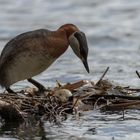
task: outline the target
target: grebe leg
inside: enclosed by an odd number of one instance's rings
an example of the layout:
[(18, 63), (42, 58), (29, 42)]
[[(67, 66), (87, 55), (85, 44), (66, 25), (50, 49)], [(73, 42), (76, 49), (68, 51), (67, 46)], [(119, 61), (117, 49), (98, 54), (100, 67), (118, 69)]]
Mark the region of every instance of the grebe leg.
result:
[(7, 93), (17, 93), (15, 92), (10, 88), (7, 88), (5, 89), (9, 92)]
[(30, 78), (26, 80), (29, 80), (27, 81), (31, 83), (39, 89), (39, 91), (46, 91), (46, 88), (41, 84), (35, 80), (31, 78)]

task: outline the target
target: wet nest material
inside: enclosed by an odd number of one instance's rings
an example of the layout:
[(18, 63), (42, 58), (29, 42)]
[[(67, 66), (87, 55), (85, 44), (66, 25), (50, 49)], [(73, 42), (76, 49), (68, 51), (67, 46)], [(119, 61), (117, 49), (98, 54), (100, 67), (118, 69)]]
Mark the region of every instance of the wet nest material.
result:
[[(77, 114), (80, 112), (91, 110), (100, 110), (104, 111), (113, 110), (111, 111), (130, 109), (140, 109), (140, 99), (139, 92), (140, 94), (140, 89), (133, 88), (126, 86), (128, 87), (118, 85), (108, 80), (104, 80), (104, 77), (109, 69), (108, 67), (99, 80), (95, 83), (92, 81), (83, 80), (75, 83), (70, 83), (63, 85), (57, 81), (57, 86), (53, 88), (49, 88), (42, 92), (37, 91), (37, 89), (33, 88), (29, 88), (16, 93), (17, 94), (8, 93), (4, 93), (0, 94), (0, 113), (1, 119), (7, 122), (19, 121), (19, 122), (28, 120), (29, 118), (33, 118), (47, 121), (52, 122), (59, 123), (64, 120), (66, 120), (69, 114)], [(140, 76), (138, 72), (136, 72), (139, 78)]]

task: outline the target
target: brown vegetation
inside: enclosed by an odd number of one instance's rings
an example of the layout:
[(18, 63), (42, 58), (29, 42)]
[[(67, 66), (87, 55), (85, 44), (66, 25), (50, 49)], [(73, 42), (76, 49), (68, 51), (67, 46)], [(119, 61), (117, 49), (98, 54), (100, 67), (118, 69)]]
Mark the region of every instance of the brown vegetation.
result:
[[(78, 112), (91, 110), (92, 109), (98, 109), (103, 111), (112, 110), (112, 111), (116, 110), (135, 109), (139, 109), (140, 103), (140, 97), (136, 94), (140, 92), (140, 89), (136, 89), (128, 87), (119, 86), (107, 80), (102, 80), (109, 69), (108, 67), (101, 77), (98, 82), (94, 83), (93, 81), (82, 80), (75, 83), (70, 83), (65, 85), (61, 85), (57, 80), (57, 87), (49, 89), (49, 87), (45, 92), (41, 93), (36, 89), (32, 88), (26, 89), (15, 94), (5, 93), (0, 94), (0, 116), (5, 122), (16, 121), (22, 122), (26, 120), (32, 116), (37, 119), (46, 120), (52, 122), (59, 123), (67, 118), (68, 114), (78, 113)], [(138, 77), (139, 75), (138, 71), (137, 73)]]

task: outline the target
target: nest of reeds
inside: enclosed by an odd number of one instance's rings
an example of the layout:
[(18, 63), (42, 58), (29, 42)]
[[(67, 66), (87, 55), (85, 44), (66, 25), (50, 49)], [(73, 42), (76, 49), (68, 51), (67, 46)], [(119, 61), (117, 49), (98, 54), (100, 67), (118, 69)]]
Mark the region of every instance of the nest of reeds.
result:
[[(0, 94), (0, 113), (1, 119), (7, 122), (17, 121), (22, 122), (32, 117), (42, 120), (58, 123), (66, 119), (69, 114), (78, 114), (78, 112), (92, 110), (96, 109), (104, 111), (111, 110), (123, 110), (131, 108), (132, 109), (139, 109), (140, 103), (140, 96), (138, 96), (140, 89), (136, 89), (128, 87), (120, 86), (117, 85), (112, 82), (103, 79), (109, 68), (107, 68), (101, 77), (98, 82), (94, 83), (93, 81), (82, 80), (75, 83), (70, 83), (63, 85), (57, 81), (57, 86), (53, 88), (48, 88), (46, 91), (42, 92), (37, 91), (37, 89), (33, 88), (26, 89), (15, 94), (8, 93), (4, 93)], [(136, 74), (140, 77), (139, 73)]]

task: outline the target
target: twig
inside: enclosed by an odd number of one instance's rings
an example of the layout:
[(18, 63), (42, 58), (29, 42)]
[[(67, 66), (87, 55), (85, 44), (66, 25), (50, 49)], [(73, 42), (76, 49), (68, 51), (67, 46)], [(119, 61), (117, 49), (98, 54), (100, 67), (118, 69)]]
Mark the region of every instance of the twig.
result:
[(105, 99), (112, 99), (119, 98), (131, 100), (140, 100), (140, 96), (131, 96), (121, 95), (117, 95), (111, 94), (113, 95), (93, 95), (86, 100), (91, 100), (101, 98), (101, 97)]
[(99, 80), (95, 85), (96, 86), (100, 83), (108, 71), (109, 69), (109, 68), (108, 66)]
[(136, 102), (133, 101), (131, 102), (125, 103), (115, 104), (111, 104), (106, 106), (105, 108), (108, 110), (109, 109), (113, 109), (111, 110), (116, 109), (122, 109), (120, 110), (124, 109), (123, 110), (131, 106), (133, 106), (140, 105), (140, 101), (134, 101)]
[(140, 88), (128, 88), (122, 87), (126, 90), (134, 92), (132, 93), (139, 92), (140, 92)]
[(78, 96), (73, 106), (72, 107), (72, 111), (74, 109), (77, 103), (80, 98), (80, 96)]
[(136, 69), (136, 73), (138, 77), (139, 79), (140, 77), (140, 75), (138, 71)]
[(75, 89), (79, 88), (88, 83), (90, 82), (86, 80), (82, 80), (74, 83), (69, 83), (65, 85), (61, 86), (61, 88), (70, 90), (71, 91), (75, 90)]
[(102, 99), (102, 97), (101, 97), (97, 99), (94, 104), (94, 111), (96, 108), (97, 104), (100, 99)]

